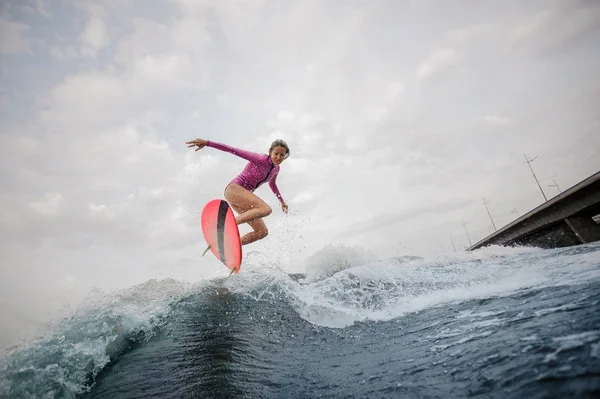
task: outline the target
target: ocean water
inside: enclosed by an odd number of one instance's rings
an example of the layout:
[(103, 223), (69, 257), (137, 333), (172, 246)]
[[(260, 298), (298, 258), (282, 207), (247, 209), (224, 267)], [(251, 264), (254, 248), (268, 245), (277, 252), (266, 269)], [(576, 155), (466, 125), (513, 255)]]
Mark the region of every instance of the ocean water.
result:
[(93, 293), (71, 317), (58, 321), (43, 335), (3, 356), (0, 362), (0, 396), (8, 398), (304, 398), (308, 397), (357, 398), (600, 398), (600, 243), (550, 250), (530, 248), (486, 248), (470, 253), (456, 253), (428, 258), (404, 257), (373, 261), (360, 250), (343, 247), (325, 247), (308, 260), (302, 273), (288, 275), (286, 268), (255, 256), (250, 257), (238, 275), (191, 284), (171, 280), (151, 281), (116, 293)]

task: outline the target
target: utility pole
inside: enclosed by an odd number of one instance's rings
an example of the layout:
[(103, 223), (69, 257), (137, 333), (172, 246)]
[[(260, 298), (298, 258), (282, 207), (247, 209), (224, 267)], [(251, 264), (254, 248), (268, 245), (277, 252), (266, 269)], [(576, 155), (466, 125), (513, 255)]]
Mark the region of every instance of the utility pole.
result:
[(486, 202), (484, 197), (483, 199), (482, 197), (483, 202), (489, 216), (492, 223), (492, 225), (494, 229), (494, 231), (497, 231), (496, 227), (494, 223), (488, 208), (486, 205), (492, 201), (490, 200)]
[(452, 244), (454, 251), (455, 252), (457, 252), (452, 238), (452, 234), (449, 234), (450, 240)]
[(466, 226), (467, 222), (466, 224), (463, 220), (462, 222), (463, 226), (469, 242), (470, 246), (472, 246), (472, 243), (467, 231)]
[(547, 201), (547, 198), (531, 166), (531, 162), (533, 162), (536, 158), (537, 160), (537, 156), (534, 158), (530, 160), (527, 158), (526, 154), (524, 154), (526, 161), (529, 167), (538, 186), (544, 197), (545, 201)]

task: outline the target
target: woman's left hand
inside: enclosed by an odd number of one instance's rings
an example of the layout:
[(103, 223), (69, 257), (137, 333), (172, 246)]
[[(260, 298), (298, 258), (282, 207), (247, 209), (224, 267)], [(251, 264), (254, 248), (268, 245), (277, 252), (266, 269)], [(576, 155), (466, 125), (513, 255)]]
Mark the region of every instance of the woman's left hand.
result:
[(191, 141), (185, 143), (188, 145), (188, 148), (197, 147), (195, 151), (196, 152), (208, 145), (208, 141), (206, 140), (197, 138)]
[(281, 203), (281, 204), (283, 212), (287, 214), (288, 212), (288, 205), (284, 202)]

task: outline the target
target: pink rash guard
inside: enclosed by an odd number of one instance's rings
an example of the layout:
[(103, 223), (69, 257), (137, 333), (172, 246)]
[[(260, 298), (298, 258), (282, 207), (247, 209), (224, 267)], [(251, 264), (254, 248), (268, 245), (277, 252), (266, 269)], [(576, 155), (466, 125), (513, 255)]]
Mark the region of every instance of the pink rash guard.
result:
[(253, 192), (264, 183), (268, 181), (271, 189), (282, 204), (284, 201), (276, 184), (276, 178), (281, 167), (273, 165), (269, 155), (256, 153), (239, 149), (220, 143), (212, 141), (208, 141), (207, 146), (213, 148), (233, 154), (249, 161), (241, 173), (233, 179), (230, 183), (235, 183), (248, 190)]

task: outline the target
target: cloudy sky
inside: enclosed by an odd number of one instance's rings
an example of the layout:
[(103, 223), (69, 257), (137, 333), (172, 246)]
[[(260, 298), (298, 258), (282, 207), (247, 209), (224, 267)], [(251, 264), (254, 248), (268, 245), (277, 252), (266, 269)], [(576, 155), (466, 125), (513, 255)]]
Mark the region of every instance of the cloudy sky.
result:
[(231, 0), (7, 0), (0, 7), (0, 310), (4, 319), (35, 320), (50, 307), (92, 288), (126, 287), (153, 278), (170, 277), (188, 281), (227, 271), (213, 259), (200, 258), (204, 243), (197, 221), (204, 202), (222, 196), (224, 187), (243, 167), (246, 161), (209, 148), (196, 153), (184, 146), (187, 140), (200, 137), (263, 153), (274, 138), (284, 138), (291, 147), (292, 157), (284, 163), (277, 183), (291, 210), (286, 217), (266, 184), (256, 192), (275, 208), (267, 220), (271, 235), (244, 251), (260, 251), (289, 271), (299, 267), (296, 261), (331, 243), (354, 245), (388, 255), (422, 255), (452, 251), (451, 236), (457, 249), (468, 245), (463, 220), (474, 243), (493, 231), (481, 198), (485, 197), (497, 228), (544, 201), (523, 157), (539, 157), (531, 164), (549, 198), (572, 185), (600, 170), (600, 46), (600, 2), (579, 0), (537, 1)]

